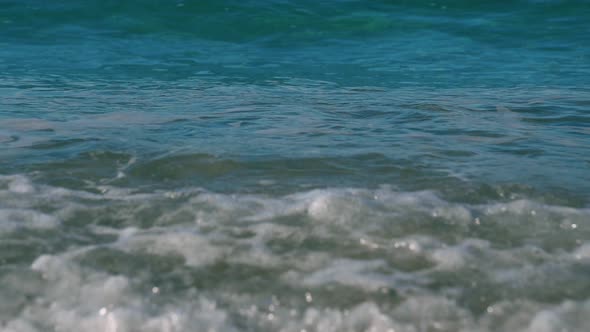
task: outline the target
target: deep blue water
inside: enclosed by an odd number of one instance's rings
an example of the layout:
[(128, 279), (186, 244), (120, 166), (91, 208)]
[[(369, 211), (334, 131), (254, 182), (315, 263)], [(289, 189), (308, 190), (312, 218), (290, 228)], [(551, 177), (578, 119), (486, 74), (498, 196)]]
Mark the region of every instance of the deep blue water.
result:
[(586, 331), (590, 323), (590, 119), (590, 1), (290, 1), (286, 0), (216, 1), (0, 1), (0, 283), (11, 286), (0, 288), (0, 331), (279, 331)]

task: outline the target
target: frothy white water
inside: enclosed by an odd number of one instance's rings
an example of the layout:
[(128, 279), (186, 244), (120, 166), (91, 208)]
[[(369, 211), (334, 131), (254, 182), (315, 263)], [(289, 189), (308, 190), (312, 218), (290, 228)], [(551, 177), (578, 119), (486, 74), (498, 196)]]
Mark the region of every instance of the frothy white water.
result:
[(32, 264), (31, 269), (40, 274), (41, 280), (37, 289), (38, 297), (23, 309), (18, 317), (9, 320), (4, 325), (4, 331), (44, 331), (48, 330), (65, 331), (111, 332), (120, 331), (190, 331), (196, 328), (206, 331), (231, 331), (226, 312), (215, 307), (215, 303), (199, 296), (195, 290), (190, 290), (182, 303), (174, 304), (155, 305), (153, 298), (160, 296), (159, 290), (156, 286), (144, 290), (127, 277), (113, 276), (98, 272), (85, 271), (64, 257), (42, 255)]
[(477, 205), (446, 201), (434, 192), (398, 192), (387, 187), (375, 189), (322, 189), (277, 196), (214, 193), (201, 189), (140, 193), (127, 189), (102, 186), (95, 193), (38, 185), (23, 176), (2, 176), (0, 182), (0, 330), (4, 332), (55, 331), (127, 332), (134, 331), (433, 331), (584, 331), (590, 324), (590, 282), (586, 276), (590, 268), (590, 210), (552, 205), (525, 199)]
[[(309, 292), (300, 295), (307, 303), (295, 309), (274, 297), (266, 307), (258, 306), (254, 295), (246, 296), (225, 291), (212, 295), (192, 288), (171, 296), (156, 286), (142, 285), (131, 278), (82, 269), (71, 261), (63, 257), (43, 255), (36, 260), (30, 268), (40, 276), (35, 282), (3, 279), (4, 284), (18, 291), (25, 291), (36, 294), (35, 300), (26, 303), (16, 316), (3, 317), (3, 331), (88, 331), (92, 332), (135, 331), (238, 331), (243, 329), (243, 324), (262, 330), (287, 331), (405, 331), (409, 332), (428, 331), (583, 331), (587, 326), (590, 309), (590, 301), (566, 301), (553, 305), (545, 305), (527, 300), (501, 301), (489, 306), (482, 315), (476, 316), (448, 297), (431, 294), (409, 296), (397, 304), (380, 305), (371, 301), (362, 302), (345, 309), (313, 304), (315, 295)], [(213, 300), (208, 296), (216, 296), (219, 300)]]

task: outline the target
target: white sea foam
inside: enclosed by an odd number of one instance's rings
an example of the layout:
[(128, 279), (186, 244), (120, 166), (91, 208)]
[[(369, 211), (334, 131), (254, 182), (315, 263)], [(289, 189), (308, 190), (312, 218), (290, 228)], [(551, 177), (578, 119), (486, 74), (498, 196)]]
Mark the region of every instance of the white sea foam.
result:
[(372, 290), (376, 290), (382, 287), (387, 287), (391, 281), (387, 276), (374, 272), (377, 268), (385, 266), (384, 262), (378, 261), (359, 261), (338, 259), (331, 262), (325, 267), (315, 272), (302, 274), (299, 279), (304, 285), (311, 286), (316, 286), (328, 284), (333, 282), (339, 284), (362, 288), (366, 288)]
[(24, 194), (25, 193), (30, 193), (34, 191), (34, 188), (30, 181), (30, 180), (23, 176), (14, 176), (12, 177), (8, 177), (8, 179), (10, 179), (8, 186), (9, 191), (16, 193)]
[[(0, 181), (0, 242), (9, 249), (28, 256), (17, 261), (5, 254), (6, 268), (0, 268), (0, 332), (74, 331), (109, 332), (154, 331), (238, 331), (245, 330), (290, 331), (524, 331), (584, 331), (590, 316), (590, 302), (576, 294), (586, 294), (590, 284), (583, 274), (590, 262), (590, 244), (587, 240), (590, 213), (588, 209), (554, 206), (524, 199), (476, 205), (446, 201), (432, 191), (398, 192), (389, 188), (367, 189), (319, 189), (275, 197), (247, 194), (219, 194), (200, 189), (140, 193), (127, 189), (105, 186), (98, 194), (36, 184), (22, 176), (1, 176)], [(72, 238), (76, 240), (63, 247), (54, 243)], [(38, 230), (59, 230), (41, 237)], [(488, 236), (486, 229), (507, 237)]]
[(0, 209), (0, 233), (11, 232), (21, 229), (36, 229), (41, 230), (54, 228), (59, 225), (59, 220), (53, 216), (32, 210), (24, 209)]
[(38, 258), (32, 265), (32, 269), (42, 274), (45, 286), (39, 289), (37, 300), (31, 303), (16, 317), (8, 318), (1, 327), (7, 332), (42, 331), (50, 330), (63, 331), (115, 332), (138, 331), (190, 331), (196, 327), (208, 331), (233, 331), (225, 312), (217, 308), (215, 302), (199, 296), (190, 290), (183, 302), (177, 305), (164, 305), (155, 308), (150, 299), (159, 295), (152, 292), (144, 294), (133, 289), (130, 279), (122, 276), (110, 276), (100, 272), (85, 271), (70, 261), (62, 257), (45, 255)]

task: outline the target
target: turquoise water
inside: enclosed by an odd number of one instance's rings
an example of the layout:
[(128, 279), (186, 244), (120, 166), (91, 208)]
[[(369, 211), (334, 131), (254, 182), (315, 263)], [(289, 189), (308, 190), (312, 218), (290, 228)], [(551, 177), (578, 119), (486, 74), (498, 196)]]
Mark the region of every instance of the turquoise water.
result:
[(369, 331), (374, 332), (479, 331), (588, 331), (590, 324), (590, 4), (586, 1), (287, 1), (7, 1), (0, 1), (0, 332), (66, 331), (115, 332), (148, 331)]

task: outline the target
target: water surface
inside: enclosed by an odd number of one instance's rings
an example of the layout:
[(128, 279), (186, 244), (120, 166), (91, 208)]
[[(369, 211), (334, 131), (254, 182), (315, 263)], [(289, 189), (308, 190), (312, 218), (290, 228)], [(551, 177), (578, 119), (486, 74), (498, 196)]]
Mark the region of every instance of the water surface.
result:
[(587, 1), (440, 2), (424, 1), (100, 1), (28, 1), (3, 1), (0, 12), (0, 332), (61, 331), (124, 332), (147, 331), (586, 331), (590, 323), (590, 11)]

